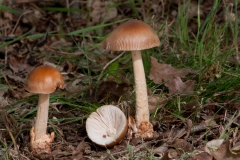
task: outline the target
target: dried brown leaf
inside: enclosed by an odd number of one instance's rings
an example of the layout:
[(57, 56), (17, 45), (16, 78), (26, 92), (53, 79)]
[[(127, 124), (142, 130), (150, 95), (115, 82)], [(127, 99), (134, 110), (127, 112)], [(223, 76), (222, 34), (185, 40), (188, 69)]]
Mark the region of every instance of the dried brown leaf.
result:
[(103, 19), (104, 17), (104, 21), (109, 21), (115, 18), (116, 16), (117, 18), (117, 9), (114, 7), (110, 7), (112, 8), (106, 8), (104, 12), (102, 14)]
[(179, 149), (180, 149), (185, 152), (189, 152), (193, 151), (193, 146), (188, 142), (184, 139), (176, 139), (173, 144), (174, 148)]
[(165, 143), (163, 144), (162, 145), (158, 147), (153, 149), (153, 153), (159, 155), (159, 156), (163, 156), (163, 154), (167, 151), (168, 147), (169, 146)]
[(100, 0), (96, 0), (94, 1), (93, 1), (92, 5), (92, 9), (93, 9), (91, 13), (90, 12), (91, 19), (92, 17), (92, 21), (94, 24), (104, 21), (109, 21), (116, 17), (117, 17), (117, 8), (112, 6), (111, 7), (111, 2), (101, 2)]
[(27, 64), (26, 60), (12, 55), (10, 55), (12, 54), (8, 55), (9, 61), (9, 66), (13, 71), (14, 73), (23, 72), (24, 72), (24, 71), (28, 73), (31, 72), (34, 68), (35, 67), (28, 65), (30, 64)]
[(168, 152), (168, 158), (172, 160), (175, 159), (177, 159), (179, 155), (178, 151), (175, 149), (170, 149)]
[(13, 14), (4, 10), (2, 10), (3, 17), (6, 19), (8, 19), (12, 21), (13, 19)]
[(171, 65), (167, 64), (162, 64), (158, 63), (156, 58), (152, 57), (151, 58), (151, 68), (149, 76), (149, 78), (151, 81), (152, 79), (155, 84), (161, 84), (166, 81), (170, 80), (175, 76), (177, 76), (181, 78), (185, 78), (187, 74), (192, 73), (194, 72), (192, 70), (187, 68), (177, 69), (173, 68)]
[(207, 143), (205, 147), (205, 151), (209, 153), (211, 155), (217, 160), (240, 160), (240, 153), (235, 152), (231, 152), (230, 147), (230, 140), (225, 140), (225, 141), (222, 139), (216, 139), (218, 140), (213, 140)]
[(235, 152), (240, 152), (240, 142), (238, 142), (230, 149)]
[(232, 153), (230, 149), (230, 142), (231, 141), (227, 140), (223, 142), (219, 149), (212, 152), (213, 157), (218, 160), (240, 160), (240, 154), (238, 153)]
[(173, 78), (165, 83), (165, 86), (168, 87), (170, 95), (171, 94), (176, 94), (181, 93), (188, 94), (192, 94), (195, 88), (195, 81), (193, 80), (188, 80), (185, 82), (182, 81), (180, 77), (176, 76), (173, 77)]
[[(191, 129), (191, 133), (193, 133), (209, 129), (209, 128), (213, 128), (218, 126), (215, 121), (211, 119), (208, 119), (204, 121), (199, 124), (195, 124)], [(211, 116), (210, 118), (212, 118)]]
[(160, 108), (166, 105), (168, 101), (166, 97), (164, 96), (166, 95), (160, 95), (162, 96), (152, 95), (154, 94), (148, 96), (148, 104), (149, 112), (152, 113), (156, 111), (156, 108)]
[(215, 139), (213, 140), (208, 142), (205, 147), (205, 149), (204, 147), (205, 151), (211, 155), (211, 153), (214, 149), (218, 149), (220, 146), (224, 141), (224, 139)]
[(202, 152), (197, 154), (196, 154), (192, 156), (192, 160), (211, 160), (214, 158), (206, 152)]
[(9, 104), (6, 98), (2, 97), (0, 97), (0, 108), (4, 108), (5, 106), (9, 105)]
[(83, 155), (84, 153), (87, 154), (91, 153), (90, 145), (88, 143), (84, 142), (80, 142), (76, 148), (72, 153), (72, 159), (75, 160), (79, 160), (83, 158)]
[(172, 160), (172, 158), (170, 158), (169, 153), (169, 151), (165, 153), (161, 159), (162, 160)]
[(185, 134), (186, 136), (186, 130), (185, 128), (179, 129), (181, 128), (174, 128), (170, 130), (169, 130), (165, 132), (164, 132), (162, 136), (164, 137), (162, 138), (166, 138), (168, 139), (168, 143), (172, 143), (173, 140), (176, 139), (182, 138)]

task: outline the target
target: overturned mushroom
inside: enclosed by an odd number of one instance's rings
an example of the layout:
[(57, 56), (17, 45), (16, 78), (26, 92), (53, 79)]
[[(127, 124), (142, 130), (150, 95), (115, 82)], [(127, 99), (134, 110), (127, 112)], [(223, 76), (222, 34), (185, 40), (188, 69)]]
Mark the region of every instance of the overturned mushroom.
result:
[(104, 105), (96, 110), (96, 112), (91, 113), (86, 122), (86, 129), (88, 136), (92, 141), (100, 146), (105, 147), (111, 147), (115, 145), (121, 141), (124, 137), (126, 135), (127, 129), (127, 122), (126, 118), (124, 114), (119, 108), (112, 105)]

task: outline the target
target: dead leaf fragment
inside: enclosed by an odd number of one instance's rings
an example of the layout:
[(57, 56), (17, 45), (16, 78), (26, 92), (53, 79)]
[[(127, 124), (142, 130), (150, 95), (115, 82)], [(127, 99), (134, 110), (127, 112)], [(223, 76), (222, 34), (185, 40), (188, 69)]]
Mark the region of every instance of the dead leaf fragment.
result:
[(168, 147), (169, 146), (165, 143), (160, 146), (154, 149), (153, 148), (153, 153), (159, 155), (159, 156), (163, 156), (166, 151), (167, 151)]
[(96, 1), (93, 1), (92, 5), (92, 9), (93, 9), (90, 15), (92, 19), (92, 21), (94, 24), (104, 21), (109, 21), (116, 17), (117, 17), (117, 8), (111, 6), (111, 2), (107, 2), (107, 1), (104, 3), (99, 0), (94, 0)]
[(9, 66), (13, 71), (15, 73), (21, 72), (25, 72), (30, 73), (34, 68), (34, 67), (29, 65), (25, 60), (25, 59), (20, 58), (10, 54), (9, 56), (8, 54), (9, 62)]
[(160, 95), (162, 96), (152, 95), (154, 94), (148, 96), (148, 105), (149, 111), (150, 113), (154, 113), (156, 110), (156, 108), (160, 108), (166, 105), (168, 101), (166, 97), (164, 96), (166, 95)]
[(173, 145), (176, 149), (180, 149), (185, 152), (191, 152), (193, 150), (193, 146), (188, 142), (184, 139), (176, 139), (173, 144)]
[(166, 81), (165, 86), (168, 87), (170, 95), (171, 94), (176, 94), (180, 93), (191, 94), (193, 93), (195, 86), (195, 81), (191, 80), (189, 80), (185, 82), (182, 81), (181, 78), (185, 78), (187, 74), (192, 73), (193, 73), (193, 71), (187, 68), (177, 69), (174, 68), (170, 65), (166, 64), (162, 64), (158, 63), (156, 58), (152, 57), (151, 58), (151, 68), (149, 76), (149, 79), (154, 81), (153, 82), (156, 84), (161, 84)]
[(213, 140), (208, 142), (205, 147), (205, 149), (204, 147), (205, 151), (211, 155), (211, 152), (214, 150), (218, 149), (222, 143), (223, 143), (224, 139), (215, 139)]
[(214, 158), (206, 152), (202, 152), (197, 154), (196, 154), (192, 156), (192, 159), (195, 160), (211, 160)]
[(91, 153), (90, 145), (88, 143), (84, 142), (80, 142), (76, 148), (72, 153), (72, 159), (75, 160), (79, 160), (83, 158), (83, 155), (84, 153), (87, 154)]
[(240, 153), (238, 152), (239, 153), (235, 152), (232, 152), (230, 148), (230, 140), (225, 140), (224, 142), (224, 139), (215, 139), (217, 140), (213, 140), (207, 143), (205, 147), (205, 151), (209, 153), (211, 155), (217, 160), (240, 160)]
[(180, 77), (176, 76), (173, 77), (173, 78), (165, 83), (165, 86), (168, 87), (170, 95), (171, 94), (177, 94), (179, 93), (192, 94), (195, 88), (195, 81), (193, 80), (188, 80), (185, 82), (182, 81)]
[(187, 74), (192, 73), (194, 72), (192, 70), (187, 68), (177, 69), (173, 68), (171, 65), (167, 64), (162, 64), (158, 63), (156, 58), (152, 57), (151, 58), (151, 68), (149, 76), (149, 78), (151, 81), (152, 79), (155, 84), (162, 84), (162, 83), (171, 79), (175, 76), (177, 76), (181, 78), (185, 78)]

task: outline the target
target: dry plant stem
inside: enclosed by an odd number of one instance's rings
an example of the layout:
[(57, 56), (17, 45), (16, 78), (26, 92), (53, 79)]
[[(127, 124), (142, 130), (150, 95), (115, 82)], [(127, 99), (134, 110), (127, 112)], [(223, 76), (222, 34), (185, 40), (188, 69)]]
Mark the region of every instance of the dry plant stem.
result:
[(134, 73), (135, 84), (136, 102), (136, 119), (137, 127), (139, 127), (141, 123), (141, 122), (146, 121), (144, 122), (149, 122), (149, 116), (148, 101), (147, 90), (145, 74), (143, 65), (141, 51), (132, 51), (132, 57)]
[(37, 115), (35, 125), (35, 140), (37, 140), (41, 138), (42, 136), (46, 134), (47, 126), (48, 117), (49, 101), (49, 94), (39, 94), (39, 98), (38, 105)]

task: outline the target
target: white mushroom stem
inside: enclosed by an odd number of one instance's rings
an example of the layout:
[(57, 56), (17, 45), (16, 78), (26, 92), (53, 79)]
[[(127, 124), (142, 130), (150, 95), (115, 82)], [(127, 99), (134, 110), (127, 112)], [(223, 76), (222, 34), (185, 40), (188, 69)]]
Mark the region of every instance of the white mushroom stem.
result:
[(39, 98), (38, 105), (37, 115), (35, 123), (35, 140), (38, 140), (39, 139), (46, 134), (48, 118), (49, 101), (49, 94), (39, 94)]
[(134, 73), (135, 84), (136, 102), (136, 122), (138, 127), (143, 121), (148, 122), (149, 122), (149, 117), (148, 100), (147, 89), (144, 68), (143, 64), (142, 59), (141, 51), (132, 51), (132, 57)]

